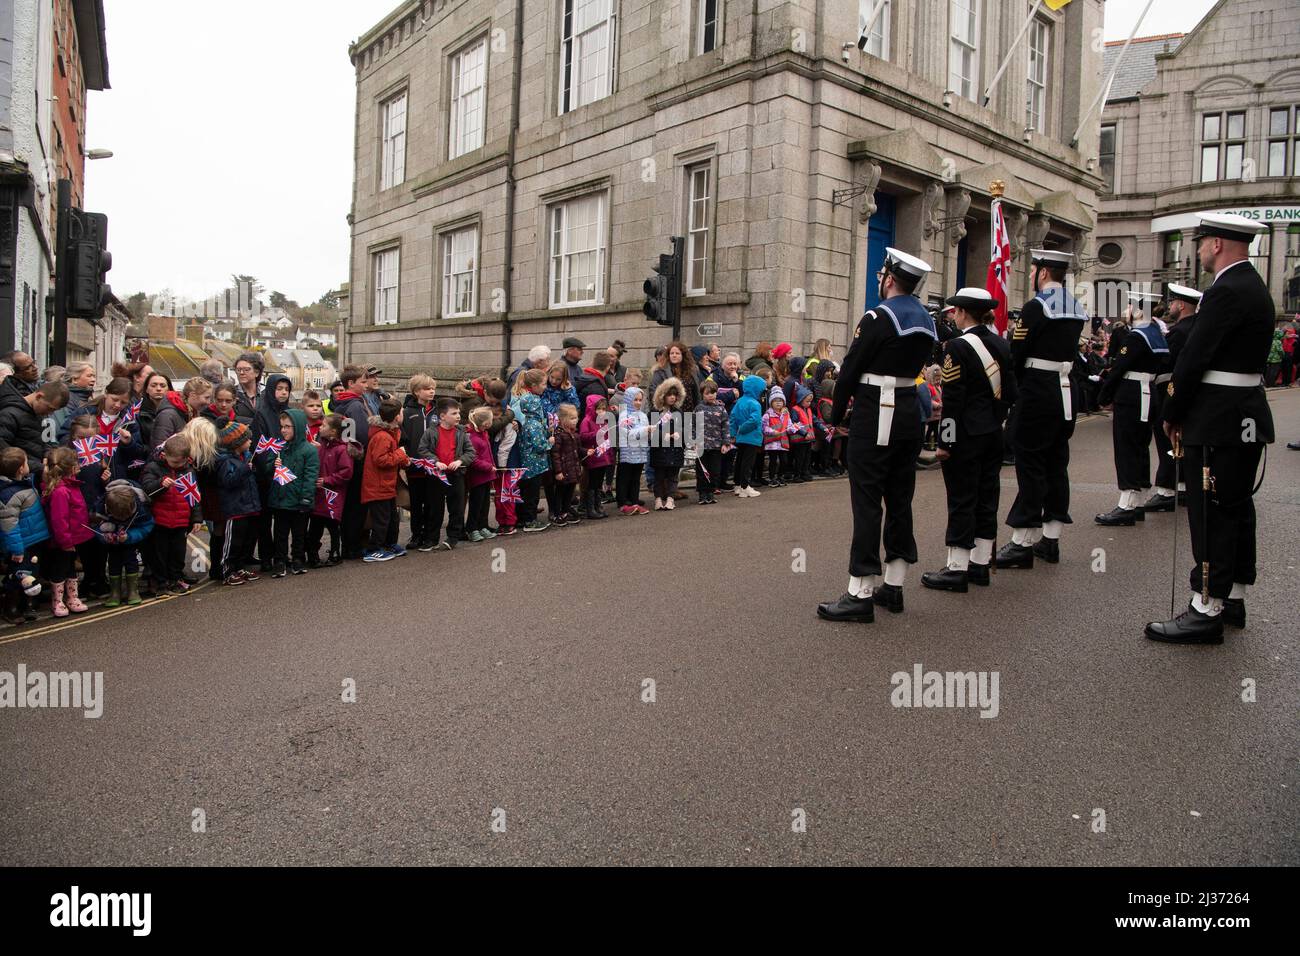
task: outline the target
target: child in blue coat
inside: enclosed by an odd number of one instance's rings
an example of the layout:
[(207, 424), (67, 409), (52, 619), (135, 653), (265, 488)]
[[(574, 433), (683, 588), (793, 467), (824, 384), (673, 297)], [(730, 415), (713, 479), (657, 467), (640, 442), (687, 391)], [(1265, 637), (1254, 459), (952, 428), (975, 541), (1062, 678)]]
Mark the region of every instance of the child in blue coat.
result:
[(752, 469), (763, 443), (762, 407), (760, 401), (764, 393), (766, 383), (761, 376), (751, 375), (744, 379), (742, 386), (742, 396), (733, 407), (730, 418), (731, 433), (736, 440), (737, 450), (735, 493), (738, 498), (757, 497), (762, 494), (750, 486)]
[(103, 605), (111, 609), (124, 603), (131, 606), (142, 604), (138, 586), (140, 571), (138, 549), (147, 540), (153, 529), (154, 525), (149, 499), (141, 487), (130, 479), (116, 479), (108, 483), (93, 519), (96, 538), (106, 546), (110, 591)]

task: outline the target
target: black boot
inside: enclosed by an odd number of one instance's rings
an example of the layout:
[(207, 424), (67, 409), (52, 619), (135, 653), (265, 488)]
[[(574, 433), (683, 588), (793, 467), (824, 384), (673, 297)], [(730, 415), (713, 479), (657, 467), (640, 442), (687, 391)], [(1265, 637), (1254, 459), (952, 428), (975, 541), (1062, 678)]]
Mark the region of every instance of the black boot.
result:
[(874, 608), (872, 599), (855, 597), (846, 592), (837, 601), (819, 604), (817, 611), (819, 618), (824, 620), (866, 623), (874, 623)]
[(1149, 639), (1166, 643), (1187, 644), (1221, 644), (1223, 640), (1223, 615), (1212, 616), (1201, 613), (1190, 605), (1185, 611), (1170, 621), (1148, 623), (1145, 629), (1145, 636)]
[(1052, 564), (1056, 564), (1060, 562), (1059, 540), (1044, 537), (1037, 542), (1033, 547), (1033, 554), (1038, 558)]
[(902, 587), (883, 584), (873, 591), (872, 599), (875, 604), (887, 609), (892, 613), (902, 613), (904, 609), (904, 597)]
[(924, 573), (921, 579), (923, 586), (930, 589), (960, 593), (967, 593), (969, 576), (967, 571), (945, 569), (943, 570)]
[(982, 565), (971, 563), (967, 571), (969, 583), (983, 587), (989, 587), (991, 582), (990, 569), (989, 565)]
[(1035, 549), (1028, 546), (1023, 546), (1010, 542), (997, 551), (995, 558), (996, 566), (1000, 569), (1033, 569), (1034, 563)]
[(1238, 599), (1226, 598), (1224, 602), (1224, 608), (1221, 616), (1224, 624), (1239, 628), (1244, 628), (1246, 624), (1246, 611), (1244, 599)]
[(1110, 527), (1121, 526), (1134, 526), (1137, 520), (1137, 509), (1124, 509), (1116, 506), (1111, 512), (1095, 515), (1095, 522), (1099, 525)]
[(1175, 496), (1164, 496), (1157, 494), (1153, 494), (1142, 506), (1142, 511), (1151, 513), (1170, 512), (1174, 511), (1175, 500)]

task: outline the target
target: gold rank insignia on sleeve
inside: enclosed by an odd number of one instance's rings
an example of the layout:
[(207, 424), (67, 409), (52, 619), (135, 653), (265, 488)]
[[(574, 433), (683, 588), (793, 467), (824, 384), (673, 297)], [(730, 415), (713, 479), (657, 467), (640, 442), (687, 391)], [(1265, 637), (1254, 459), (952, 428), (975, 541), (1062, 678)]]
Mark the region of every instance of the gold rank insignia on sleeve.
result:
[(945, 357), (941, 377), (941, 383), (946, 383), (960, 379), (961, 370), (961, 366), (954, 363), (950, 354)]
[(1175, 392), (1173, 381), (1167, 384), (1167, 393), (1169, 397), (1173, 397)]
[(1122, 346), (1120, 354), (1122, 355), (1126, 355), (1128, 351), (1128, 347), (1126, 346)]
[(1024, 340), (1027, 336), (1027, 328), (1022, 324), (1016, 326), (1016, 328), (1013, 334), (1013, 340)]

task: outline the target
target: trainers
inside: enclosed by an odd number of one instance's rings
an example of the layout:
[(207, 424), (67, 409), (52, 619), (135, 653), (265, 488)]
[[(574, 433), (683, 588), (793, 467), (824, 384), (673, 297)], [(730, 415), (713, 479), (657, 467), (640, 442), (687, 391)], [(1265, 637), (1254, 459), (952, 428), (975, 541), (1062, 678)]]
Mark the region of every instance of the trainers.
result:
[(760, 497), (762, 493), (753, 488), (754, 487), (749, 487), (745, 489), (744, 497), (753, 498)]
[(638, 505), (633, 506), (633, 513), (637, 515), (646, 515), (650, 513), (648, 509), (643, 506), (638, 504)]
[(403, 551), (419, 550), (423, 543), (423, 538), (414, 536), (405, 544)]
[(308, 573), (307, 568), (301, 565), (296, 565), (292, 566), (291, 573), (294, 575), (303, 575)]
[(289, 572), (287, 566), (277, 566), (273, 572), (272, 577), (277, 579), (286, 577)]
[(476, 529), (470, 533), (470, 542), (475, 543), (480, 543), (484, 540), (483, 533)]
[(555, 515), (549, 522), (557, 527), (563, 527), (567, 525), (568, 522), (565, 515)]
[(437, 543), (434, 550), (441, 551), (449, 551), (454, 549), (454, 543), (450, 540), (444, 540)]
[(541, 518), (537, 518), (532, 522), (524, 526), (523, 529), (526, 532), (541, 532), (547, 530), (550, 526), (549, 522)]
[(436, 540), (427, 538), (420, 540), (415, 549), (422, 553), (427, 553), (431, 552), (435, 549), (437, 544)]
[(394, 557), (402, 557), (407, 555), (407, 550), (403, 547), (399, 545), (384, 549)]
[(244, 585), (246, 582), (245, 578), (240, 574), (236, 573), (225, 578), (223, 582), (225, 586), (235, 587)]
[(508, 536), (512, 536), (516, 534), (518, 529), (514, 526), (499, 526), (496, 534), (500, 537)]
[(373, 550), (365, 553), (363, 560), (368, 563), (381, 562), (385, 562), (391, 560), (397, 556), (386, 550)]
[(483, 540), (488, 540), (497, 537), (497, 533), (489, 529), (483, 529), (479, 531)]
[(257, 571), (242, 570), (236, 573), (243, 579), (244, 583), (252, 583), (260, 580), (261, 576)]
[(675, 496), (670, 496), (664, 500), (664, 506), (665, 510), (675, 510)]

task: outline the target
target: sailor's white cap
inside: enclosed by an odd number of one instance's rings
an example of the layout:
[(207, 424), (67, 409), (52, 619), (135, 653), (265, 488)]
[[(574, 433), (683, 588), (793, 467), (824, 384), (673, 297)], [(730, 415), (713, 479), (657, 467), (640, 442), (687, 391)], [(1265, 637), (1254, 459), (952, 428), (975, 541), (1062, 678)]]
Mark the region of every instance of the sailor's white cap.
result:
[(1129, 300), (1137, 304), (1142, 304), (1146, 302), (1157, 301), (1161, 301), (1162, 297), (1158, 294), (1134, 292), (1130, 291), (1127, 295)]
[(971, 310), (991, 310), (997, 308), (998, 300), (985, 289), (976, 287), (963, 287), (954, 295), (948, 298), (946, 302), (949, 307), (959, 307)]
[(918, 258), (895, 248), (887, 247), (885, 265), (891, 271), (897, 271), (909, 276), (915, 280), (922, 280), (933, 270), (929, 264)]
[(1194, 304), (1199, 302), (1202, 297), (1202, 293), (1196, 289), (1173, 283), (1167, 283), (1166, 288), (1169, 294), (1170, 298), (1177, 298)]
[(1073, 262), (1073, 254), (1065, 251), (1041, 249), (1032, 249), (1031, 254), (1031, 261), (1034, 265), (1063, 266), (1069, 267)]
[(1196, 231), (1197, 237), (1216, 237), (1236, 241), (1249, 242), (1269, 227), (1265, 224), (1258, 222), (1240, 215), (1228, 213), (1198, 213), (1199, 225)]

